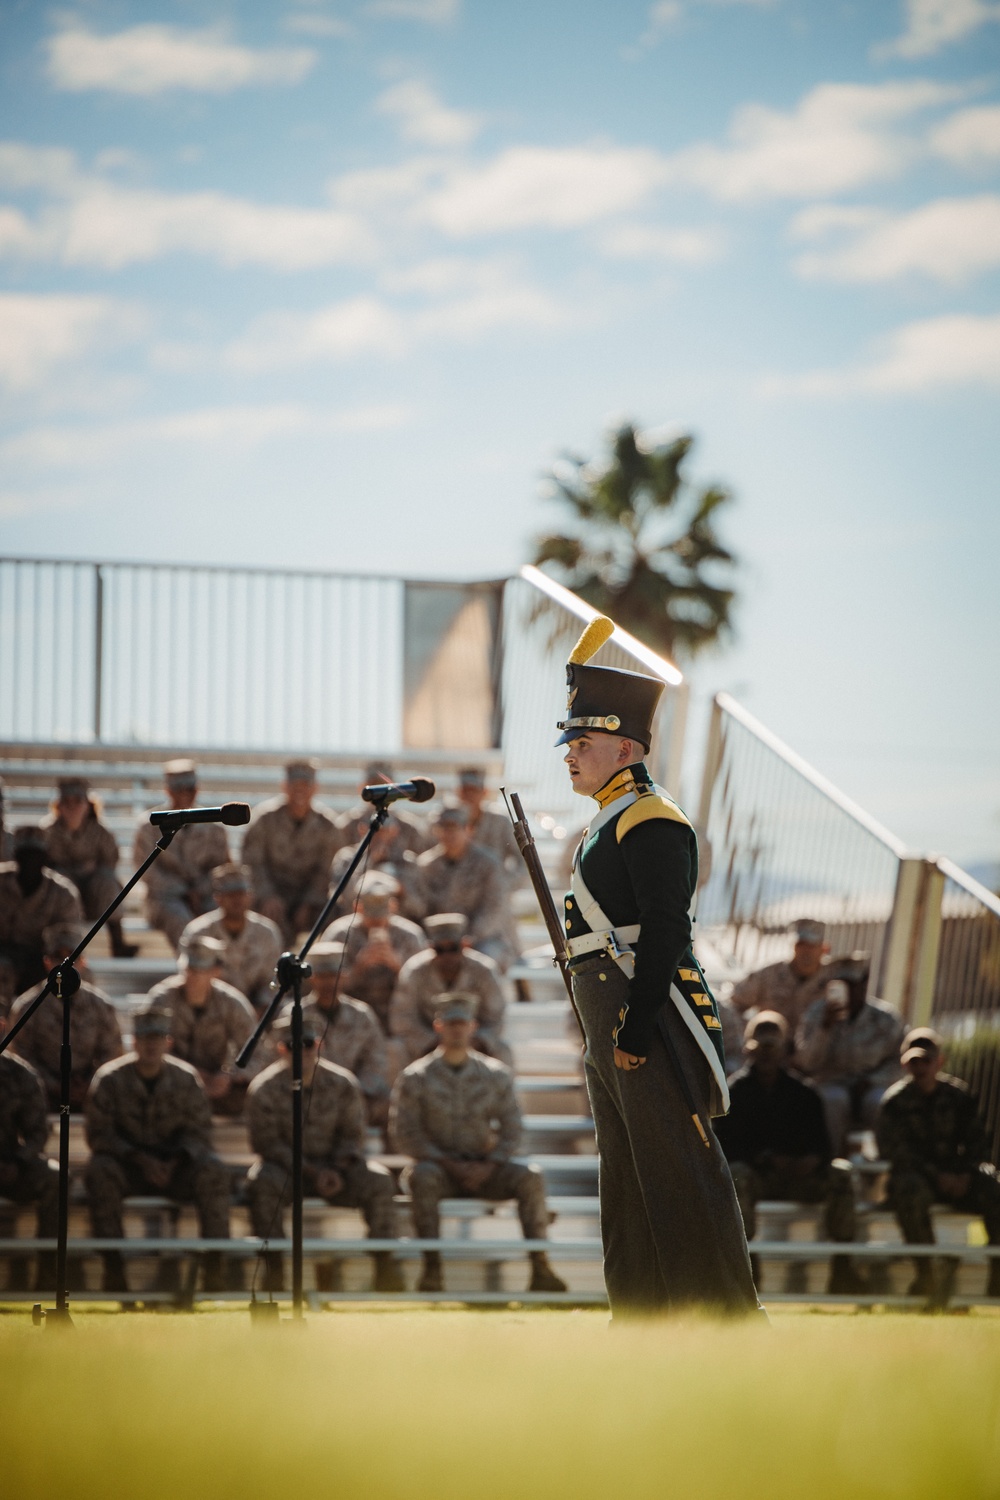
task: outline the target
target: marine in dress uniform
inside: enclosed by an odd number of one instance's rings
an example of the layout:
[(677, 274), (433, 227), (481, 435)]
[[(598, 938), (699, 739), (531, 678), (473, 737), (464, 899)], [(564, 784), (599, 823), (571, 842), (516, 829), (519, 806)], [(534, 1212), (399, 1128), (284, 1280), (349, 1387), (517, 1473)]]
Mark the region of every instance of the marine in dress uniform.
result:
[(599, 808), (583, 837), (574, 863), (573, 890), (566, 900), (566, 927), (574, 996), (586, 1037), (585, 1072), (597, 1136), (605, 1278), (613, 1314), (668, 1312), (696, 1305), (731, 1315), (758, 1310), (742, 1219), (727, 1161), (708, 1122), (729, 1106), (718, 1011), (692, 951), (691, 905), (697, 886), (697, 838), (684, 812), (653, 783), (638, 751), (648, 752), (662, 682), (638, 674), (585, 665), (614, 629), (602, 616), (586, 630), (568, 662), (569, 709), (559, 726), (574, 790), (594, 796)]

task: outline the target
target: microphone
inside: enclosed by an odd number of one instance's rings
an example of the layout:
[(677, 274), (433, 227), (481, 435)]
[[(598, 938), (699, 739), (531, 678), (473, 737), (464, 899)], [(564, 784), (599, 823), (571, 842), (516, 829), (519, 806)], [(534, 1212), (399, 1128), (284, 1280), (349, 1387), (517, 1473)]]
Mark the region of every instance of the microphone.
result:
[(250, 821), (251, 814), (249, 804), (234, 802), (217, 807), (154, 811), (149, 816), (149, 823), (162, 829), (175, 830), (188, 824), (220, 822), (232, 826), (244, 825)]
[(362, 799), (377, 806), (384, 806), (399, 800), (411, 800), (417, 802), (425, 802), (431, 800), (436, 792), (435, 784), (427, 779), (418, 777), (409, 782), (377, 784), (363, 787), (361, 794)]

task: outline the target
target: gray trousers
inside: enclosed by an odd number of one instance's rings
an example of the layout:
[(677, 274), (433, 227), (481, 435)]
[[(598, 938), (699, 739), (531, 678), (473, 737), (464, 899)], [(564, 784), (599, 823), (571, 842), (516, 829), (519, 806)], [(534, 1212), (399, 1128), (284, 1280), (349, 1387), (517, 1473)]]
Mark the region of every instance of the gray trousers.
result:
[(609, 958), (598, 956), (573, 966), (573, 990), (586, 1034), (585, 1074), (597, 1133), (601, 1222), (606, 1286), (613, 1315), (675, 1311), (695, 1306), (726, 1314), (754, 1313), (758, 1307), (742, 1220), (727, 1161), (710, 1127), (706, 1108), (710, 1082), (709, 1067), (671, 1001), (664, 1008), (671, 1039), (710, 1141), (708, 1150), (695, 1129), (662, 1037), (657, 1032), (644, 1065), (627, 1073), (614, 1067), (612, 1032), (628, 993), (628, 980)]

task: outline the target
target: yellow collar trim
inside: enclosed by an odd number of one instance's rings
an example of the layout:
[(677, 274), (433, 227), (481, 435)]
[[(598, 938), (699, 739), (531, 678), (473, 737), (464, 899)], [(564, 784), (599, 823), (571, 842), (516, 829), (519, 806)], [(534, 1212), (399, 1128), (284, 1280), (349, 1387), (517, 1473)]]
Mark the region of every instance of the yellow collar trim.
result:
[(638, 790), (631, 767), (627, 767), (619, 773), (592, 795), (602, 809), (615, 800), (627, 794)]

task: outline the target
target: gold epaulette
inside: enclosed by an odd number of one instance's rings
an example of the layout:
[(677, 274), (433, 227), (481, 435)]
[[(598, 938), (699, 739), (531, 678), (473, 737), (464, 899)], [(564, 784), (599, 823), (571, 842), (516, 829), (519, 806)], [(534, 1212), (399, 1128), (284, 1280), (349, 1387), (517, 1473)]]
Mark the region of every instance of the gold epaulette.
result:
[(653, 819), (660, 819), (678, 822), (691, 827), (690, 821), (675, 804), (663, 796), (653, 794), (640, 797), (621, 813), (616, 826), (616, 836), (619, 843), (632, 828), (646, 821)]

